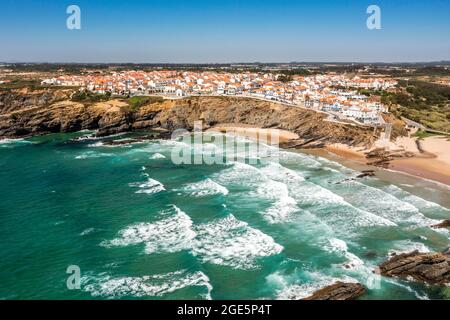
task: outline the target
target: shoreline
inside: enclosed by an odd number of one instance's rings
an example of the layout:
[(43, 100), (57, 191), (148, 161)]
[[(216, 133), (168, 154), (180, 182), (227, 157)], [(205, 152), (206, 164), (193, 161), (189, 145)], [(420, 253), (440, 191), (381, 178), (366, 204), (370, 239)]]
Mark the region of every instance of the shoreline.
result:
[[(404, 174), (445, 185), (450, 187), (450, 142), (447, 138), (435, 137), (423, 139), (418, 142), (413, 138), (402, 137), (398, 139), (394, 145), (398, 150), (412, 154), (409, 156), (397, 157), (387, 162), (387, 166), (380, 169)], [(325, 150), (343, 159), (358, 162), (363, 165), (370, 166), (366, 157), (366, 153), (371, 149), (349, 147), (345, 145), (340, 144), (338, 145), (332, 145), (325, 147)]]
[[(353, 147), (342, 144), (332, 144), (315, 150), (323, 149), (326, 152), (330, 153), (346, 161), (350, 161), (358, 163), (362, 170), (369, 168), (374, 169), (383, 170), (388, 173), (391, 172), (408, 175), (426, 181), (450, 187), (450, 141), (445, 137), (432, 137), (417, 141), (417, 139), (408, 137), (399, 137), (395, 143), (390, 142), (385, 145), (392, 153), (409, 154), (408, 156), (397, 156), (393, 159), (388, 161), (386, 167), (370, 164), (366, 154), (375, 148)], [(256, 138), (263, 134), (268, 137), (269, 142), (274, 131), (279, 137), (279, 142), (284, 143), (299, 139), (298, 135), (292, 132), (285, 130), (256, 128), (253, 126), (241, 124), (219, 124), (209, 130), (222, 132), (233, 133), (237, 135), (249, 135)], [(307, 153), (316, 154), (315, 152), (308, 149)], [(292, 150), (296, 148), (287, 148)]]
[(284, 143), (293, 140), (299, 139), (298, 135), (290, 131), (280, 129), (264, 128), (257, 128), (251, 125), (239, 124), (227, 124), (219, 124), (205, 131), (208, 132), (217, 132), (237, 135), (238, 136), (244, 136), (249, 138), (253, 138), (257, 140), (265, 140), (270, 143)]
[[(287, 130), (268, 128), (258, 128), (253, 125), (233, 123), (221, 123), (207, 130), (244, 136), (255, 139), (262, 138), (267, 142), (281, 143), (280, 147), (289, 150), (297, 150), (305, 153), (329, 158), (333, 154), (333, 160), (350, 167), (357, 168), (361, 171), (369, 169), (387, 173), (396, 173), (410, 176), (445, 188), (450, 190), (450, 140), (446, 137), (439, 136), (422, 139), (417, 144), (416, 139), (408, 137), (399, 137), (395, 143), (390, 142), (388, 147), (394, 152), (410, 152), (413, 156), (397, 156), (393, 159), (386, 161), (386, 166), (382, 166), (371, 163), (365, 154), (377, 148), (353, 147), (343, 144), (331, 144), (323, 147), (303, 149), (302, 147), (289, 146), (289, 142), (294, 142), (300, 138), (296, 133)], [(5, 138), (0, 138), (0, 142), (11, 141), (20, 141), (31, 137), (13, 138)]]

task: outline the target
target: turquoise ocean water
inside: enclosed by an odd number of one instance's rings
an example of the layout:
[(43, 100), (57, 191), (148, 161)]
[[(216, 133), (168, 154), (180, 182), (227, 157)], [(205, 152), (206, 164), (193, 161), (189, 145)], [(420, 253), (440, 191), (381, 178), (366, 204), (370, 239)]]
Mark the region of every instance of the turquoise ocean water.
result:
[[(126, 135), (102, 139), (71, 139), (89, 134), (85, 132), (37, 137), (25, 140), (1, 140), (0, 148), (0, 299), (280, 299), (301, 298), (321, 287), (337, 280), (358, 281), (371, 288), (362, 299), (450, 299), (450, 288), (426, 286), (407, 281), (377, 277), (372, 272), (391, 252), (445, 250), (450, 244), (448, 230), (433, 230), (428, 226), (450, 217), (448, 205), (449, 192), (385, 181), (375, 178), (353, 179), (359, 172), (327, 159), (295, 152), (279, 150), (279, 162), (268, 159), (256, 164), (244, 163), (246, 155), (238, 155), (240, 160), (214, 165), (174, 165), (170, 153), (182, 142), (157, 140), (129, 145), (111, 146), (104, 145), (104, 140), (123, 139)], [(78, 290), (68, 290), (66, 269), (72, 265), (80, 266), (82, 287)], [(193, 149), (196, 154), (205, 153), (215, 145), (208, 143)], [(237, 143), (255, 143), (243, 140)]]

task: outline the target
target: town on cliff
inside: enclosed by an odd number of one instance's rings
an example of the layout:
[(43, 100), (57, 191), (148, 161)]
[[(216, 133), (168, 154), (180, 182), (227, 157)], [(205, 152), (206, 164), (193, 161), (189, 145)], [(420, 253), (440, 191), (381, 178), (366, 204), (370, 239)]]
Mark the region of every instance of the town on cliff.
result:
[(279, 74), (246, 72), (240, 73), (223, 73), (207, 71), (197, 72), (187, 71), (161, 70), (148, 72), (140, 71), (131, 71), (111, 72), (107, 74), (63, 75), (42, 80), (42, 85), (77, 86), (88, 91), (100, 94), (108, 93), (119, 96), (132, 95), (159, 95), (172, 98), (182, 98), (188, 96), (218, 96), (222, 95), (250, 97), (298, 106), (328, 113), (330, 121), (338, 121), (355, 123), (360, 125), (381, 126), (385, 124), (382, 114), (387, 113), (390, 109), (376, 98), (362, 94), (357, 90), (388, 90), (393, 88), (397, 85), (397, 81), (390, 78), (371, 77), (363, 78), (358, 76), (334, 75), (292, 76), (288, 77)]

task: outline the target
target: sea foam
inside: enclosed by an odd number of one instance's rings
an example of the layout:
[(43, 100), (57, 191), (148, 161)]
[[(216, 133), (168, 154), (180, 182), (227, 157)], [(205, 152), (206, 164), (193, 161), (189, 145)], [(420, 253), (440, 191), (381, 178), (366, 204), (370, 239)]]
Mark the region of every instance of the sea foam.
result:
[(92, 296), (96, 297), (100, 296), (109, 298), (132, 297), (160, 297), (165, 295), (187, 287), (205, 287), (206, 291), (202, 298), (211, 299), (211, 292), (213, 288), (207, 275), (200, 271), (194, 272), (190, 272), (186, 270), (179, 271), (162, 274), (138, 277), (115, 277), (108, 276), (83, 278), (82, 282), (84, 290), (91, 293)]
[(238, 220), (232, 214), (224, 218), (208, 223), (200, 225), (195, 228), (197, 235), (193, 242), (193, 254), (198, 257), (204, 262), (215, 264), (228, 266), (240, 269), (250, 269), (257, 268), (257, 258), (266, 257), (278, 254), (283, 250), (283, 247), (275, 242), (273, 238), (256, 229), (249, 227), (247, 223)]
[(154, 194), (165, 190), (165, 189), (164, 185), (160, 182), (151, 178), (148, 177), (146, 182), (138, 182), (130, 183), (129, 186), (135, 188), (139, 188), (139, 190), (135, 192), (137, 193)]
[(194, 197), (202, 197), (216, 195), (220, 194), (225, 196), (229, 193), (228, 189), (208, 178), (199, 182), (189, 184), (182, 188), (181, 190), (189, 194)]
[[(145, 252), (148, 254), (166, 252), (177, 252), (183, 250), (187, 250), (191, 248), (191, 242), (196, 235), (192, 228), (192, 219), (178, 208), (174, 207), (176, 213), (162, 220), (151, 223), (141, 223), (130, 226), (119, 232), (119, 237), (109, 241), (102, 242), (101, 245), (106, 247), (135, 245), (145, 243)], [(163, 212), (163, 215), (167, 215), (167, 212)]]

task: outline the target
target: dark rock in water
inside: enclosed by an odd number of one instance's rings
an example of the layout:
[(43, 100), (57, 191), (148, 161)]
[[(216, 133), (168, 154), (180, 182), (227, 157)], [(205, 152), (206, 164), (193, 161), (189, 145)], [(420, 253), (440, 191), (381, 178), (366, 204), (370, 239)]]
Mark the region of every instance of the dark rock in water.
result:
[(304, 300), (352, 300), (356, 299), (362, 295), (367, 291), (364, 286), (358, 283), (350, 283), (336, 282), (335, 284), (328, 286), (317, 291), (311, 296), (303, 299)]
[(438, 224), (431, 226), (431, 227), (436, 229), (441, 228), (450, 228), (450, 220), (444, 220), (444, 221)]
[(367, 177), (371, 177), (375, 176), (375, 171), (373, 170), (366, 170), (362, 171), (362, 173), (355, 177), (358, 179), (364, 178)]
[(161, 135), (157, 134), (153, 135), (149, 135), (131, 138), (119, 140), (114, 140), (104, 141), (103, 144), (106, 145), (114, 146), (117, 145), (125, 145), (135, 143), (143, 142), (151, 140), (160, 139), (161, 139)]
[(450, 283), (450, 253), (449, 251), (442, 253), (421, 253), (417, 250), (410, 253), (399, 254), (392, 257), (387, 261), (381, 264), (379, 268), (382, 275), (390, 277), (399, 277), (403, 278), (410, 277), (417, 281), (424, 282), (431, 284), (445, 284)]
[(103, 144), (109, 146), (125, 145), (134, 143), (141, 142), (140, 140), (132, 139), (125, 139), (121, 140), (116, 140), (104, 141)]
[(360, 172), (362, 173), (354, 177), (345, 179), (334, 183), (335, 184), (341, 184), (347, 182), (355, 181), (357, 179), (361, 179), (367, 177), (371, 177), (375, 176), (375, 171), (373, 170), (365, 170)]
[(378, 256), (377, 252), (373, 251), (368, 251), (364, 253), (363, 256), (364, 257), (368, 259), (374, 259)]

